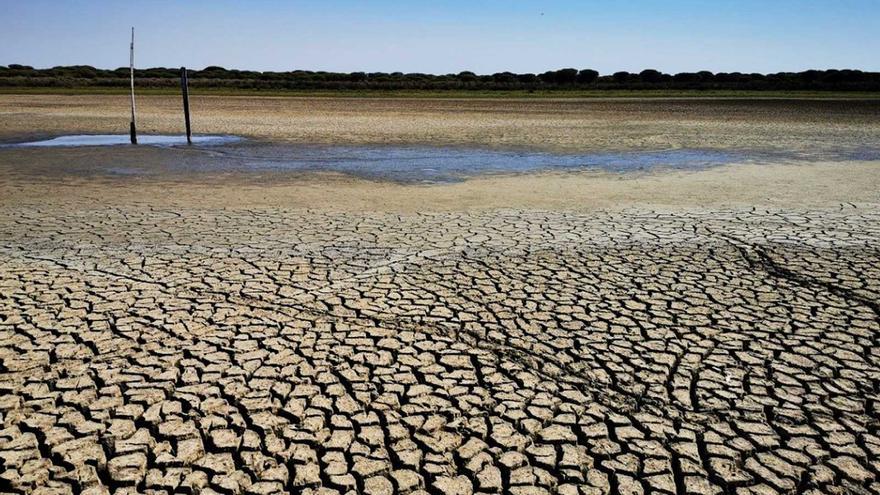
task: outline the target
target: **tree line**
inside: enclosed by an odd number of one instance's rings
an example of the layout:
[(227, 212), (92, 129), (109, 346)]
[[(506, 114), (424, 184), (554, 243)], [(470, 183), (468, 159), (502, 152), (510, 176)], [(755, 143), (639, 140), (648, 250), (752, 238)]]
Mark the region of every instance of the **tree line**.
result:
[[(298, 70), (284, 72), (235, 70), (211, 65), (203, 69), (188, 71), (190, 86), (197, 88), (268, 90), (411, 90), (629, 90), (648, 89), (671, 90), (747, 90), (880, 91), (880, 72), (866, 72), (858, 70), (815, 70), (766, 74), (731, 72), (714, 73), (707, 71), (668, 74), (652, 69), (634, 73), (623, 71), (605, 75), (591, 69), (566, 68), (537, 74), (504, 72), (487, 75), (480, 75), (467, 71), (454, 74), (439, 75), (418, 73), (372, 73), (358, 72), (346, 73)], [(129, 68), (100, 69), (89, 66), (62, 66), (38, 70), (25, 65), (0, 66), (0, 87), (51, 87), (70, 88), (93, 87), (124, 87), (128, 85)], [(138, 87), (176, 87), (179, 83), (179, 69), (163, 68), (135, 69)]]

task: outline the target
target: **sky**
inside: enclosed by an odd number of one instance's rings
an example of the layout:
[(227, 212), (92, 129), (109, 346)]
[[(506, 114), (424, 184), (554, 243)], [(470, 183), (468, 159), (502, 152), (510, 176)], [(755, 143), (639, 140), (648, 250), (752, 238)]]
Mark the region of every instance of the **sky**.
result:
[(840, 68), (880, 71), (880, 0), (521, 0), (416, 1), (366, 0), (283, 1), (279, 0), (166, 0), (162, 1), (0, 0), (0, 66), (15, 63), (43, 68), (59, 65), (89, 65), (101, 68), (127, 67), (130, 27), (136, 28), (136, 67), (187, 67), (198, 69), (211, 65), (250, 70), (321, 70), (334, 71), (454, 73), (466, 70), (488, 74), (504, 71), (534, 73), (567, 67), (595, 69), (604, 74), (650, 68), (670, 73), (709, 70), (715, 72), (772, 72)]

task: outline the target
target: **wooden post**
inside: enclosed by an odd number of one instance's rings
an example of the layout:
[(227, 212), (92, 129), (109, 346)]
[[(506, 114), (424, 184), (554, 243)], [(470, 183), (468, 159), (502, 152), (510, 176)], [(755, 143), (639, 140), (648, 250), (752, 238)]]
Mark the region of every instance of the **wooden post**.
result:
[(190, 145), (192, 144), (191, 132), (190, 115), (188, 92), (188, 84), (187, 71), (185, 67), (181, 67), (181, 84), (183, 103), (185, 122), (187, 143)]
[(131, 144), (137, 144), (136, 119), (134, 89), (134, 27), (132, 27), (131, 32), (130, 57), (130, 74), (131, 96), (131, 110), (130, 133)]

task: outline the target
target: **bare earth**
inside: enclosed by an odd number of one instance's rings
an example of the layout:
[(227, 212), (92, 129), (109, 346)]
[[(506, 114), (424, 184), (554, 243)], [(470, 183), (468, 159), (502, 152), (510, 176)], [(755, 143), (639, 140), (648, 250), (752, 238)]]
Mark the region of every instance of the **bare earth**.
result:
[[(91, 151), (0, 151), (0, 491), (44, 493), (562, 493), (880, 493), (880, 163), (812, 161), (645, 174), (567, 173), (481, 178), (454, 185), (417, 186), (367, 181), (332, 174), (105, 177), (88, 174)], [(424, 143), (538, 147), (548, 149), (768, 148), (820, 154), (828, 146), (855, 149), (880, 142), (880, 106), (871, 102), (338, 100), (203, 98), (194, 104), (199, 130), (303, 142)], [(0, 140), (70, 132), (118, 132), (127, 125), (124, 97), (0, 96)], [(143, 132), (178, 132), (176, 98), (141, 98)], [(136, 149), (131, 159), (150, 161), (150, 150)]]

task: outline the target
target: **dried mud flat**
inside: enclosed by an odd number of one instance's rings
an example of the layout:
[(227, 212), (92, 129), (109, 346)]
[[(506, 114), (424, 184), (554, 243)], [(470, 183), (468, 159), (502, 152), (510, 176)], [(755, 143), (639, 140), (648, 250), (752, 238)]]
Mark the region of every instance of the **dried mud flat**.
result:
[(878, 431), (880, 255), (880, 213), (849, 208), (792, 214), (770, 211), (565, 213), (519, 211), (407, 215), (125, 208), (101, 212), (24, 209), (3, 225), (2, 312), (2, 477), (8, 488), (71, 491), (270, 493), (301, 490), (321, 492), (544, 493), (736, 492), (878, 492)]
[(327, 177), (273, 186), (221, 178), (202, 183), (55, 178), (8, 174), (0, 189), (0, 491), (44, 493), (621, 493), (880, 493), (880, 200), (874, 163), (731, 169), (621, 180), (600, 176), (511, 177), (424, 188)]

